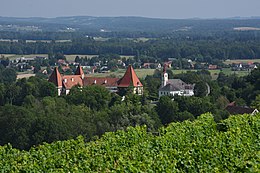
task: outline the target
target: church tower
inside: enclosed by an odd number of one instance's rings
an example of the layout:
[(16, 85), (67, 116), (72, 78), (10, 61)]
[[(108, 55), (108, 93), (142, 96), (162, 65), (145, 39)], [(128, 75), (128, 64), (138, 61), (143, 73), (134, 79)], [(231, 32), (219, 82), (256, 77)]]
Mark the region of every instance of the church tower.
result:
[(164, 65), (162, 77), (162, 85), (161, 83), (162, 87), (166, 86), (166, 85), (168, 81), (168, 73), (166, 71), (166, 65)]

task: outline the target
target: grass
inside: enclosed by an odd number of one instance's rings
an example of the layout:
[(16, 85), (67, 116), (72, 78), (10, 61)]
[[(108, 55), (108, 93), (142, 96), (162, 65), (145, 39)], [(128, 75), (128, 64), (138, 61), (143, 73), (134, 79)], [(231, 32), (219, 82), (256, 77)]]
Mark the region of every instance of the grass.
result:
[(10, 61), (11, 60), (16, 60), (14, 59), (24, 57), (27, 58), (32, 58), (38, 56), (42, 56), (46, 57), (49, 55), (47, 54), (34, 54), (24, 55), (10, 54), (0, 54), (4, 56), (4, 57), (8, 57)]
[[(249, 74), (249, 72), (247, 71), (231, 71), (231, 68), (225, 68), (221, 70), (211, 70), (209, 71), (211, 74), (213, 80), (216, 80), (218, 76), (218, 75), (221, 71), (225, 74), (227, 75), (236, 74), (239, 76), (245, 76)], [(122, 77), (124, 74), (126, 69), (120, 69), (114, 72), (104, 73), (102, 73), (89, 74), (86, 76), (99, 77), (104, 77), (111, 76)], [(154, 73), (154, 69), (135, 69), (135, 71), (137, 75), (140, 79), (144, 79), (147, 75), (153, 75)], [(172, 70), (173, 72), (173, 74), (178, 74), (185, 73), (188, 71), (192, 71), (196, 72), (198, 70)]]

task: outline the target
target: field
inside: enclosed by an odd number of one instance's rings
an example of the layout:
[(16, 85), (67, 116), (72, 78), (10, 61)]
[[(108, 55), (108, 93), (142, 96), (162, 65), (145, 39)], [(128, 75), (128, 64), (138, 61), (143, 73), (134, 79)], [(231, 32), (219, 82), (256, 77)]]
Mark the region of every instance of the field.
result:
[[(244, 76), (249, 74), (249, 72), (247, 71), (231, 71), (231, 69), (229, 68), (224, 68), (226, 69), (218, 70), (210, 70), (211, 75), (213, 80), (216, 80), (221, 70), (225, 75), (237, 74), (239, 76)], [(104, 77), (111, 76), (122, 77), (124, 75), (125, 71), (125, 69), (120, 69), (114, 72), (104, 73), (100, 73), (90, 74), (86, 76)], [(140, 79), (144, 79), (147, 75), (152, 75), (154, 73), (154, 69), (135, 69), (135, 71), (137, 75)], [(196, 70), (172, 70), (174, 75), (175, 74), (186, 73), (188, 71), (198, 71)]]
[(28, 78), (36, 75), (34, 74), (18, 74), (17, 77), (17, 79)]
[(24, 55), (10, 54), (1, 54), (0, 56), (3, 56), (9, 58), (9, 60), (16, 60), (14, 59), (24, 57), (27, 58), (32, 58), (38, 56), (44, 57), (48, 57), (48, 54), (36, 54)]

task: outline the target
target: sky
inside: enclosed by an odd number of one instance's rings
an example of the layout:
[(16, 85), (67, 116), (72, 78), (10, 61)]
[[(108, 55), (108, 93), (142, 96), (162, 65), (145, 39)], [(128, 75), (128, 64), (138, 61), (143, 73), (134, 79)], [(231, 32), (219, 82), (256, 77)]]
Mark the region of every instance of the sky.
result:
[(243, 17), (260, 16), (260, 0), (0, 0), (0, 16), (9, 17), (49, 17), (72, 16), (136, 16), (156, 18), (185, 19), (186, 18), (214, 18)]

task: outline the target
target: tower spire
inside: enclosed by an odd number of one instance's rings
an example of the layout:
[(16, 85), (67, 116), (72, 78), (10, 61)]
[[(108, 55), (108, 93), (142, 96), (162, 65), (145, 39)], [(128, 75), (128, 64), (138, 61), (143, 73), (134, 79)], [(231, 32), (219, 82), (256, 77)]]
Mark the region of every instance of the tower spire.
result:
[(167, 66), (168, 65), (164, 64), (162, 76), (162, 85), (161, 83), (162, 87), (166, 86), (166, 85), (168, 81), (168, 73), (166, 71)]
[(84, 73), (81, 66), (79, 64), (76, 70), (75, 75), (80, 75), (83, 80), (84, 78)]
[(54, 70), (50, 76), (48, 81), (54, 83), (58, 91), (58, 95), (62, 94), (61, 93), (62, 87), (62, 77), (58, 70), (58, 67), (55, 67)]

